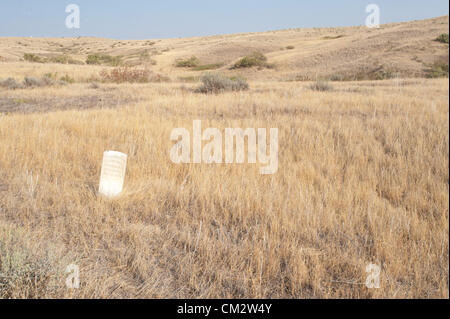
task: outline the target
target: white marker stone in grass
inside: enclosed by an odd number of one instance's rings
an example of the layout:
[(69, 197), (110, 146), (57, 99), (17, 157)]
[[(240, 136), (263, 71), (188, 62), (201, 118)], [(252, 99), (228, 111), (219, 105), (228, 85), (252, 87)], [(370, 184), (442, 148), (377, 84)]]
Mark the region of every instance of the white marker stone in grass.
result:
[(99, 193), (104, 195), (110, 198), (118, 196), (122, 192), (123, 188), (124, 181), (126, 168), (127, 158), (126, 154), (114, 151), (105, 151), (103, 155), (103, 159), (99, 187)]

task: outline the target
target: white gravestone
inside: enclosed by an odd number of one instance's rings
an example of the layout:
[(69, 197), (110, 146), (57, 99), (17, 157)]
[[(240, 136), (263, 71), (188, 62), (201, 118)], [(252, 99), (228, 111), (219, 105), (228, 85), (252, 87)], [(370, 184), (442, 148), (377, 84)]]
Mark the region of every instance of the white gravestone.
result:
[(124, 181), (127, 161), (127, 156), (126, 154), (114, 151), (105, 151), (103, 155), (103, 160), (102, 164), (100, 180), (99, 189), (99, 193), (111, 198), (118, 196), (122, 192), (123, 188)]

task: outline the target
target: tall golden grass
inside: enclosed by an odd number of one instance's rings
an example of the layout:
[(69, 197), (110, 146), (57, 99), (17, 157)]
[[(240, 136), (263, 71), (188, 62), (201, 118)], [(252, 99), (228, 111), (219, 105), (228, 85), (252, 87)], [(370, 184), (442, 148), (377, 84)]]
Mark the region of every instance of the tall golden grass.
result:
[[(119, 108), (63, 111), (40, 114), (0, 114), (0, 298), (163, 298), (261, 298), (449, 298), (449, 89), (448, 80), (400, 80), (336, 83), (332, 92), (310, 91), (308, 83), (252, 82), (248, 92), (201, 95), (175, 83), (157, 84), (109, 85), (114, 89), (139, 99)], [(170, 131), (177, 127), (191, 128), (193, 119), (201, 119), (203, 127), (279, 128), (279, 169), (275, 175), (259, 175), (258, 165), (250, 164), (175, 164), (170, 161)], [(118, 199), (106, 200), (97, 194), (102, 155), (104, 150), (117, 150), (129, 155), (124, 193)], [(60, 98), (86, 89), (88, 84), (76, 84), (65, 87), (14, 91), (14, 96), (45, 96), (57, 91)], [(370, 262), (381, 266), (381, 288), (371, 289), (365, 287), (366, 267)], [(67, 289), (64, 283), (66, 265), (79, 264), (81, 284), (80, 289)]]

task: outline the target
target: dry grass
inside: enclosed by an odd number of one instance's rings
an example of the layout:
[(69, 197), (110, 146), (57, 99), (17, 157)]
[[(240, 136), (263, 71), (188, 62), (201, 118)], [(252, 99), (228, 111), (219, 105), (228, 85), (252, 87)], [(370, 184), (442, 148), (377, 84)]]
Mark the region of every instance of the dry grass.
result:
[[(207, 95), (193, 93), (194, 84), (180, 88), (180, 83), (122, 84), (92, 89), (85, 84), (0, 92), (0, 99), (74, 98), (78, 95), (113, 94), (135, 99), (116, 103), (117, 108), (0, 115), (0, 275), (0, 297), (35, 297), (128, 298), (191, 297), (382, 298), (449, 298), (449, 89), (448, 80), (435, 79), (398, 80), (335, 83), (333, 93), (309, 90), (310, 83), (250, 82), (250, 91)], [(193, 119), (202, 119), (202, 127), (279, 127), (279, 171), (274, 175), (259, 175), (258, 165), (243, 164), (223, 165), (175, 165), (169, 159), (171, 129), (178, 127), (191, 128)], [(102, 152), (109, 149), (125, 152), (129, 157), (124, 193), (119, 199), (108, 201), (97, 195)], [(71, 263), (79, 264), (81, 273), (81, 289), (69, 290), (64, 287), (64, 268)], [(381, 265), (381, 289), (367, 289), (365, 267), (371, 262)]]
[[(159, 298), (163, 297), (182, 298), (449, 298), (449, 79), (422, 79), (436, 58), (448, 55), (448, 45), (433, 40), (448, 30), (448, 17), (385, 25), (373, 31), (363, 27), (290, 30), (181, 39), (126, 41), (90, 38), (58, 39), (0, 38), (0, 79), (12, 78), (21, 83), (25, 77), (40, 78), (49, 72), (56, 80), (65, 77), (76, 82), (63, 85), (12, 89), (12, 79), (0, 88), (0, 298)], [(201, 119), (203, 127), (279, 128), (279, 169), (275, 175), (259, 175), (259, 164), (177, 165), (170, 161), (171, 130), (180, 126), (192, 130), (192, 120)], [(123, 63), (187, 83), (90, 83), (101, 80), (100, 71), (114, 69), (106, 66), (35, 63), (20, 61), (25, 53), (32, 53), (47, 60), (64, 53), (81, 62), (90, 54), (120, 56)], [(207, 95), (194, 92), (203, 72), (175, 67), (177, 59), (196, 55), (204, 65), (217, 64), (218, 72), (227, 77), (243, 76), (249, 80), (250, 90)], [(114, 201), (101, 198), (97, 193), (102, 155), (105, 150), (120, 151), (129, 154), (124, 193)], [(283, 82), (294, 79), (325, 79), (371, 72), (388, 69), (394, 79), (378, 81), (332, 82), (332, 90), (315, 90), (315, 82)], [(262, 52), (277, 69), (228, 70), (236, 61), (254, 51)], [(72, 263), (80, 265), (81, 288), (76, 290), (65, 289), (65, 268)], [(365, 285), (367, 264), (381, 265), (381, 289), (368, 289)]]

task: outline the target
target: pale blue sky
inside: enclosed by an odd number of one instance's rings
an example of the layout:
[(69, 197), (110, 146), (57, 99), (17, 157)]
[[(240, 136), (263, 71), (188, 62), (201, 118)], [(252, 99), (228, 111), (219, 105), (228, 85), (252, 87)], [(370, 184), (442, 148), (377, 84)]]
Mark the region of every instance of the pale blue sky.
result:
[[(92, 36), (125, 39), (169, 38), (244, 32), (254, 32), (289, 28), (310, 27), (325, 27), (363, 25), (367, 15), (365, 11), (366, 6), (371, 3), (378, 4), (381, 11), (381, 23), (396, 22), (422, 19), (445, 15), (450, 11), (447, 0), (369, 0), (365, 1), (357, 0), (304, 0), (229, 0), (225, 1), (211, 0), (71, 0), (0, 0), (0, 36), (66, 37), (83, 36)], [(65, 7), (72, 3), (79, 5), (81, 13), (80, 29), (67, 29), (65, 25), (66, 14)]]

